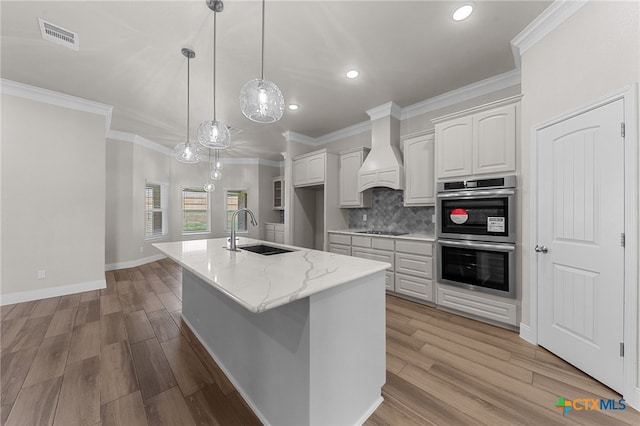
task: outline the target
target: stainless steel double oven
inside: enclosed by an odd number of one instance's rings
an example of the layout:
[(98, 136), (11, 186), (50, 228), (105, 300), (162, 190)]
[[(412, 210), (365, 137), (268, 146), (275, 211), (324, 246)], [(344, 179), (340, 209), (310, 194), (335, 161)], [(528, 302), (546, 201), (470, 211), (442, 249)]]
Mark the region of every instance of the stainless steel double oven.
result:
[(453, 182), (439, 182), (437, 188), (437, 196), (438, 278), (439, 282), (496, 295), (512, 298), (516, 297), (515, 273), (516, 263), (516, 214), (516, 177), (512, 175), (506, 177)]

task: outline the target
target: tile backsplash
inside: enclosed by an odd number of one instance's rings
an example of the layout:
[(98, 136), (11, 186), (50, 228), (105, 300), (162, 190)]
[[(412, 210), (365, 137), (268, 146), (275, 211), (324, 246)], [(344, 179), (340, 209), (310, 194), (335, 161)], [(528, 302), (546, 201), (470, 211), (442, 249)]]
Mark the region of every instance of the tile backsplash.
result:
[[(372, 208), (363, 208), (349, 209), (348, 216), (349, 229), (361, 229), (394, 231), (411, 232), (425, 232), (432, 233), (436, 230), (432, 221), (432, 217), (435, 213), (435, 207), (407, 207), (403, 206), (403, 191), (384, 188), (372, 188)], [(365, 213), (367, 216), (367, 221), (362, 220)]]

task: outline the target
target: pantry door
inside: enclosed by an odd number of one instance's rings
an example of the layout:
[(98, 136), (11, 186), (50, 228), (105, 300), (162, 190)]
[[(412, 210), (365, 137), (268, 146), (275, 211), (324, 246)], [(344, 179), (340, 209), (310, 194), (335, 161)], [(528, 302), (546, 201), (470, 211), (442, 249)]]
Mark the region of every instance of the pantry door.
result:
[(619, 99), (552, 125), (539, 131), (537, 141), (537, 185), (538, 197), (536, 253), (537, 253), (539, 344), (618, 392), (623, 392), (623, 358), (621, 353), (624, 325), (624, 256), (623, 237), (625, 220), (624, 213), (624, 139), (620, 124), (624, 121), (624, 101)]

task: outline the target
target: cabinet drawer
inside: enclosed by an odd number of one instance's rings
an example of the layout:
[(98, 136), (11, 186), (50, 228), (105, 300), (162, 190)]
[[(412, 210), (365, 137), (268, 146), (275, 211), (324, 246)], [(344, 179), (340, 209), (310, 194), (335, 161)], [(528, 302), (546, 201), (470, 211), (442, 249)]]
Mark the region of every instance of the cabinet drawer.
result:
[(406, 253), (415, 254), (419, 255), (432, 256), (432, 244), (430, 243), (409, 241), (404, 240), (396, 241), (396, 251)]
[(351, 242), (352, 246), (371, 248), (372, 244), (372, 238), (370, 237), (358, 236), (352, 236), (351, 238)]
[(395, 244), (394, 240), (386, 238), (372, 238), (371, 243), (371, 247), (375, 249), (388, 250), (389, 250), (393, 251), (395, 248)]
[(275, 232), (272, 230), (267, 230), (265, 233), (265, 240), (271, 242), (275, 242)]
[(396, 272), (404, 273), (428, 278), (432, 278), (432, 258), (430, 257), (410, 254), (402, 253), (396, 253)]
[(368, 249), (361, 248), (355, 247), (351, 247), (351, 256), (358, 257), (373, 260), (390, 263), (392, 265), (387, 271), (394, 271), (394, 253), (380, 250)]
[(329, 233), (329, 243), (340, 244), (351, 245), (351, 236), (348, 235), (338, 234)]
[(390, 291), (394, 291), (395, 289), (395, 275), (393, 272), (387, 271), (385, 273), (385, 289)]
[(398, 273), (395, 273), (395, 292), (428, 301), (434, 301), (433, 292), (433, 284), (432, 280)]
[(276, 231), (275, 234), (274, 241), (275, 243), (284, 244), (284, 232)]
[(330, 244), (329, 247), (329, 252), (348, 256), (351, 256), (351, 247), (349, 246), (337, 244)]

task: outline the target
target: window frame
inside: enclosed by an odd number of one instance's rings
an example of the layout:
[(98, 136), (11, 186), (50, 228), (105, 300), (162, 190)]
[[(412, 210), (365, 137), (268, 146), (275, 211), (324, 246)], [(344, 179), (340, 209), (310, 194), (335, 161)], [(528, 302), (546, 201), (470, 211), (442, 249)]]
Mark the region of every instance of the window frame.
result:
[[(232, 211), (228, 209), (228, 201), (229, 193), (244, 193), (245, 198), (244, 203), (244, 207), (237, 207), (240, 208), (248, 208), (248, 190), (245, 188), (231, 189), (225, 188), (224, 193), (224, 209), (225, 233), (231, 233), (230, 220), (230, 212), (232, 215)], [(245, 212), (240, 214), (244, 216), (244, 229), (240, 229), (236, 231), (236, 234), (249, 234), (247, 215), (249, 215)], [(240, 224), (240, 220), (236, 223)]]
[[(143, 206), (144, 204), (144, 241), (153, 241), (168, 238), (168, 184), (151, 180), (145, 180), (144, 197)], [(149, 211), (154, 212), (160, 212), (161, 214), (162, 229), (161, 234), (155, 235), (147, 235), (147, 215)], [(146, 192), (149, 186), (158, 186), (160, 190), (160, 207), (148, 209), (147, 206), (147, 196)]]
[[(202, 186), (192, 185), (187, 186), (183, 186), (180, 193), (181, 223), (181, 234), (185, 236), (203, 234), (207, 234), (211, 232), (211, 198), (210, 193), (205, 191)], [(184, 199), (185, 191), (197, 192), (205, 194), (206, 198), (206, 220), (207, 218), (206, 226), (207, 226), (206, 230), (189, 231), (185, 231), (184, 227), (185, 223), (185, 216)]]

